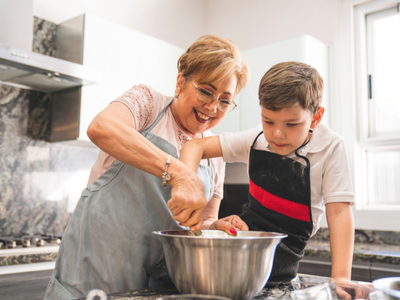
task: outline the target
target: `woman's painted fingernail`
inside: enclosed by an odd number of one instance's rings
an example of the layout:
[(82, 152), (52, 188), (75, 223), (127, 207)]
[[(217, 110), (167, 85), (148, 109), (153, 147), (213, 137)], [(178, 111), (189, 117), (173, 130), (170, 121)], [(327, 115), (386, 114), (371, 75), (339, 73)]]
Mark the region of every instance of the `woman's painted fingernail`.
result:
[(179, 223), (179, 225), (184, 226), (182, 223)]
[(231, 228), (230, 231), (232, 234), (237, 234), (236, 230), (233, 228)]

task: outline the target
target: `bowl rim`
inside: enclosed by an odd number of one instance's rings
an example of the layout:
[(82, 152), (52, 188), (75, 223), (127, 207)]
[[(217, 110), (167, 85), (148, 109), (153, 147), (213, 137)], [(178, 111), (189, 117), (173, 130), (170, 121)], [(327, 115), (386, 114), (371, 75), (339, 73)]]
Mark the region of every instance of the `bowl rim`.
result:
[(198, 294), (174, 294), (170, 295), (164, 295), (155, 299), (155, 300), (170, 299), (190, 298), (197, 298), (202, 299), (200, 298), (211, 299), (230, 300), (232, 300), (231, 298), (223, 296), (216, 295)]
[[(176, 237), (180, 238), (197, 239), (207, 239), (220, 240), (218, 239), (225, 240), (251, 240), (270, 239), (274, 239), (278, 238), (282, 239), (288, 237), (288, 235), (283, 233), (273, 232), (267, 232), (273, 234), (269, 236), (232, 236), (227, 234), (226, 236), (222, 237), (216, 237), (218, 236), (213, 237), (199, 236), (185, 235), (181, 235), (169, 234), (166, 232), (188, 232), (191, 230), (185, 230), (181, 229), (183, 230), (170, 230), (152, 231), (152, 234), (159, 236), (166, 237)], [(262, 233), (266, 233), (266, 231), (250, 231), (256, 233), (260, 232)], [(222, 231), (220, 230), (206, 230), (209, 231)]]
[(386, 287), (382, 287), (381, 284), (387, 282), (391, 282), (395, 281), (400, 283), (400, 277), (383, 277), (385, 278), (380, 278), (372, 281), (372, 284), (376, 290), (379, 290), (384, 292), (385, 293), (395, 297), (400, 298), (400, 290), (396, 290)]

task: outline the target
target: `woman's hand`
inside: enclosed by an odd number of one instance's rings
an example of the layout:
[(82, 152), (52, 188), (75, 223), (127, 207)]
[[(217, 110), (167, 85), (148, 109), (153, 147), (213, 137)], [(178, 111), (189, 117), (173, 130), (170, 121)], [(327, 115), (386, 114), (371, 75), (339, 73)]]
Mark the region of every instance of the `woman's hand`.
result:
[(184, 165), (186, 172), (182, 172), (171, 179), (169, 183), (172, 187), (171, 194), (171, 198), (167, 203), (168, 207), (171, 211), (173, 215), (173, 219), (181, 223), (182, 225), (187, 226), (193, 231), (200, 230), (203, 223), (201, 216), (207, 205), (207, 200), (205, 196), (203, 186), (197, 175), (186, 166)]
[(247, 225), (240, 217), (236, 215), (232, 215), (218, 220), (211, 224), (209, 228), (207, 229), (211, 229), (222, 230), (231, 235), (236, 235), (238, 230), (241, 231), (248, 231), (249, 229)]

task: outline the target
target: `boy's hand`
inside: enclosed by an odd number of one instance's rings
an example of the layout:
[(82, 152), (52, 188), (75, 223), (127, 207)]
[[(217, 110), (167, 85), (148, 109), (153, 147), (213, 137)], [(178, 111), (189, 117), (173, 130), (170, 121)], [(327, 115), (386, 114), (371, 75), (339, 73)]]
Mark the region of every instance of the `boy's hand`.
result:
[(368, 294), (370, 290), (364, 288), (369, 288), (369, 289), (373, 288), (372, 284), (365, 283), (365, 284), (362, 283), (349, 280), (347, 278), (337, 277), (339, 278), (335, 278), (336, 292), (339, 297), (337, 297), (344, 300), (361, 299), (366, 299), (368, 298)]
[(211, 224), (209, 228), (207, 229), (221, 230), (225, 231), (228, 234), (232, 235), (236, 235), (238, 230), (241, 231), (248, 231), (249, 229), (247, 225), (240, 217), (236, 215), (232, 215), (218, 220)]
[(172, 187), (171, 192), (171, 198), (167, 203), (168, 208), (170, 209), (173, 215), (173, 219), (179, 222), (183, 225), (191, 228), (192, 231), (201, 229), (203, 222), (201, 218), (203, 212), (208, 203), (204, 193), (204, 189), (202, 184), (194, 172), (185, 167), (188, 171), (178, 176), (174, 176), (172, 181), (171, 179), (169, 183)]

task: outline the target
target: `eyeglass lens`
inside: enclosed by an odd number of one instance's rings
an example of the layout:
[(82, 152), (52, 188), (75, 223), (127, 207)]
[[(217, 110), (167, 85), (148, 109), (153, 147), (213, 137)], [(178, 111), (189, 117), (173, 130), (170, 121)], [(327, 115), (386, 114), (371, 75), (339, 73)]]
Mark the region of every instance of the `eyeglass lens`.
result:
[[(211, 103), (214, 99), (214, 95), (210, 92), (207, 90), (200, 87), (198, 87), (197, 90), (197, 96), (199, 100), (205, 103)], [(218, 107), (221, 111), (225, 112), (229, 112), (233, 110), (235, 107), (234, 103), (229, 101), (230, 100), (222, 99), (218, 99)]]

